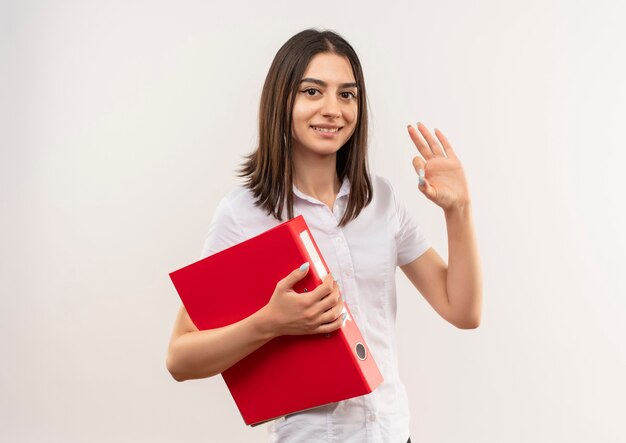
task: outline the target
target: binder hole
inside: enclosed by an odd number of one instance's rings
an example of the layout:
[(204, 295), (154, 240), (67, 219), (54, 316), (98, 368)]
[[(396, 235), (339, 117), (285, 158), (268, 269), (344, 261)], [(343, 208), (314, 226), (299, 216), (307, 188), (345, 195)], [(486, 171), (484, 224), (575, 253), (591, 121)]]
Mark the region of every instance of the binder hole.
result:
[(365, 346), (361, 343), (357, 343), (355, 347), (355, 350), (357, 355), (360, 360), (365, 360), (367, 357), (367, 352)]

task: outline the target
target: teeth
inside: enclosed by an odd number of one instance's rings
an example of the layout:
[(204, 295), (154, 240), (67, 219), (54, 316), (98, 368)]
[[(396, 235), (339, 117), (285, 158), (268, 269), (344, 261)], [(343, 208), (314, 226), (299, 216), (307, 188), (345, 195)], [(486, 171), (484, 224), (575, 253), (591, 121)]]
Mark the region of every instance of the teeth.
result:
[(340, 129), (338, 128), (330, 128), (312, 127), (316, 130), (322, 132), (336, 132)]

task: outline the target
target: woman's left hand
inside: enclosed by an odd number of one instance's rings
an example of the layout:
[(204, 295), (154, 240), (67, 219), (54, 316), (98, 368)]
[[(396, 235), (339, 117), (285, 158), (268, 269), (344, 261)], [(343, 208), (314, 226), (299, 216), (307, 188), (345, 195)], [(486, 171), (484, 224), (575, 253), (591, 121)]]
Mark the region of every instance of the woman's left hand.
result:
[[(418, 187), (426, 197), (445, 210), (450, 210), (463, 207), (470, 203), (469, 191), (463, 168), (452, 147), (441, 131), (435, 128), (435, 134), (439, 140), (435, 139), (424, 125), (418, 122), (417, 129), (409, 124), (408, 129), (409, 135), (422, 156), (413, 157), (413, 165), (419, 177)], [(423, 137), (419, 135), (418, 130)]]

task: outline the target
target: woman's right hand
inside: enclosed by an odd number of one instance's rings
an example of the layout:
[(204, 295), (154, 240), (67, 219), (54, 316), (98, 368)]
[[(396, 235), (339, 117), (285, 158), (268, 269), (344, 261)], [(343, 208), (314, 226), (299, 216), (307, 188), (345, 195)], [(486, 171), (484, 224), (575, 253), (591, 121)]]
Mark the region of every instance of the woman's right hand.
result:
[(191, 320), (185, 308), (181, 306), (172, 334), (167, 359), (167, 367), (174, 378), (179, 381), (213, 376), (224, 371), (277, 336), (284, 335), (298, 335), (330, 332), (341, 327), (343, 320), (341, 313), (345, 303), (340, 299), (339, 287), (330, 275), (314, 290), (300, 294), (293, 290), (293, 285), (307, 275), (308, 268), (302, 271), (298, 269), (279, 281), (269, 302), (256, 313), (235, 323), (216, 329), (198, 330)]
[(310, 292), (300, 293), (294, 291), (293, 286), (307, 275), (309, 268), (308, 267), (303, 271), (299, 267), (277, 283), (275, 290), (268, 304), (262, 309), (274, 336), (289, 335), (300, 335), (322, 333), (328, 333), (341, 327), (344, 319), (342, 315), (344, 304), (340, 294), (338, 285), (333, 279), (331, 274), (327, 275), (322, 284)]

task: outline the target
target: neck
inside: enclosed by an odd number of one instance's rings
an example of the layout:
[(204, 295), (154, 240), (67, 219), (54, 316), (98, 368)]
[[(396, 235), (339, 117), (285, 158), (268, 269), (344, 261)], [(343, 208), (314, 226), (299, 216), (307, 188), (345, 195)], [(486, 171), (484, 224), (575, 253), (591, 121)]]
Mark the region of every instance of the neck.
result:
[(313, 153), (305, 153), (294, 151), (294, 184), (301, 192), (327, 204), (331, 207), (339, 191), (341, 184), (336, 172), (336, 153), (325, 155), (320, 155)]

